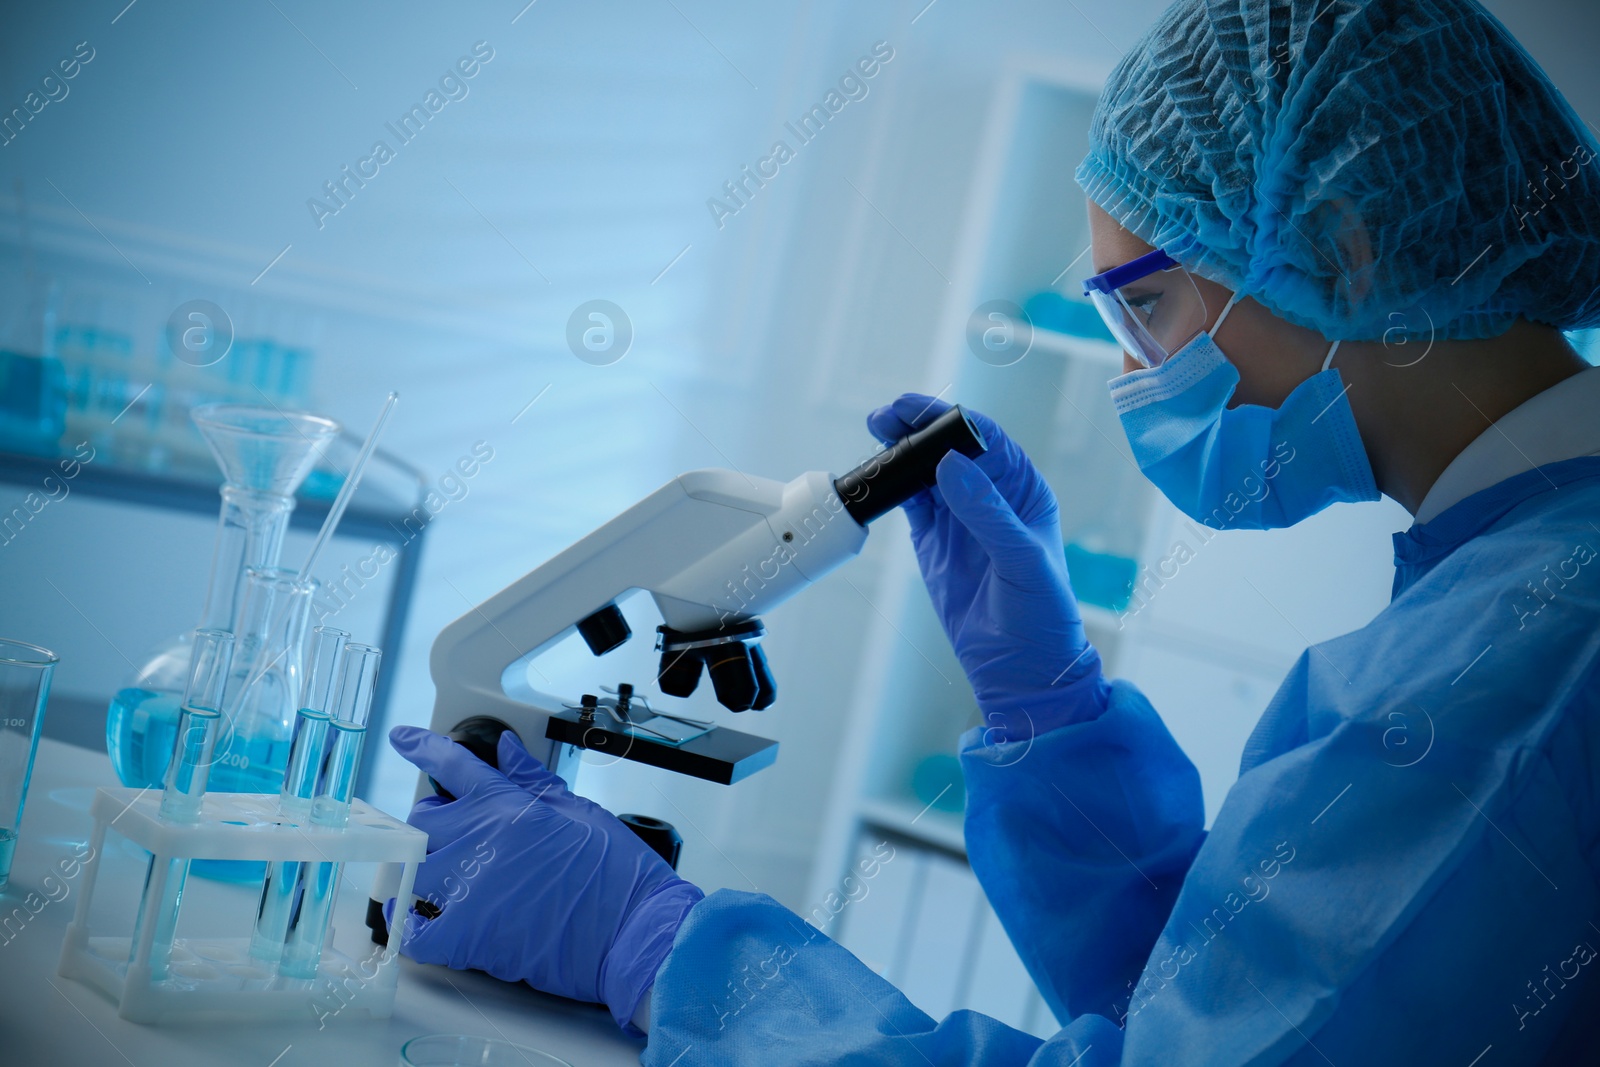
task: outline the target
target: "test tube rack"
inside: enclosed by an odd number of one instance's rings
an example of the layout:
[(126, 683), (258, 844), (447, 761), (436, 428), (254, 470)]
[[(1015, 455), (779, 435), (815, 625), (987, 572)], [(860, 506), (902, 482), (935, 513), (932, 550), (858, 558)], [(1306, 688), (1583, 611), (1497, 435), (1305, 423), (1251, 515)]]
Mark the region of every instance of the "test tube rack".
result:
[[(301, 1019), (321, 1025), (330, 1019), (389, 1018), (397, 986), (399, 936), (359, 961), (326, 946), (316, 979), (286, 979), (249, 955), (250, 936), (234, 938), (175, 939), (167, 978), (153, 982), (149, 963), (156, 922), (141, 922), (140, 945), (133, 945), (131, 937), (91, 936), (88, 918), (109, 828), (155, 856), (155, 872), (165, 872), (171, 859), (391, 863), (402, 867), (396, 898), (410, 905), (417, 865), (425, 859), (427, 835), (358, 800), (352, 802), (348, 827), (339, 830), (291, 820), (279, 812), (275, 794), (207, 793), (197, 823), (183, 825), (159, 818), (161, 791), (101, 787), (93, 799), (92, 857), (62, 950), (58, 974), (101, 990), (117, 1004), (120, 1017), (143, 1023)], [(158, 891), (144, 894), (152, 902), (163, 895)]]

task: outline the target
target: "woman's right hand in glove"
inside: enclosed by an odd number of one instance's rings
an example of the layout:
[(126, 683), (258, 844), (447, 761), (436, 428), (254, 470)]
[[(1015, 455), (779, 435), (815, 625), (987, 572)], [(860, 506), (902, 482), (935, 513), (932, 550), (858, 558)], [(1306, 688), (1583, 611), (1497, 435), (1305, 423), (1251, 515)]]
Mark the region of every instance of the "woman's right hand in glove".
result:
[[(1109, 693), (1098, 654), (1087, 640), (1067, 573), (1056, 498), (1030, 460), (992, 419), (968, 411), (989, 446), (975, 461), (953, 451), (945, 456), (937, 468), (937, 485), (904, 503), (922, 575), (936, 611), (975, 694), (992, 741), (1016, 740), (1066, 724), (1096, 718), (1105, 708)], [(951, 405), (921, 394), (906, 394), (867, 417), (870, 431), (888, 445), (940, 416)]]

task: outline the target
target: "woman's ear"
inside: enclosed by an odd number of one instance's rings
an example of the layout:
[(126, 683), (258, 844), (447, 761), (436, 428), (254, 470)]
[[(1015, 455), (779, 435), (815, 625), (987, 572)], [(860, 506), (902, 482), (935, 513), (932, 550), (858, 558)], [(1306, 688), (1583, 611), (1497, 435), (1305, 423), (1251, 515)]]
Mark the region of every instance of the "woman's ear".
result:
[(1372, 290), (1372, 268), (1374, 259), (1370, 233), (1363, 218), (1349, 199), (1341, 196), (1322, 203), (1313, 214), (1314, 230), (1332, 246), (1325, 259), (1339, 274), (1338, 284), (1352, 313), (1361, 306)]

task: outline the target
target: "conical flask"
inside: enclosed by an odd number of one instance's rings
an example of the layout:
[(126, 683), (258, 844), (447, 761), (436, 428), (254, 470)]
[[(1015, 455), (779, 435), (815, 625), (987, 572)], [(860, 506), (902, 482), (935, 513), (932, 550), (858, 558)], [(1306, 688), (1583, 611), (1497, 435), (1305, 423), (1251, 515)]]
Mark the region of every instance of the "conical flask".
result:
[(238, 618), (235, 655), (223, 702), (221, 732), (216, 747), (209, 788), (221, 792), (279, 792), (282, 786), (303, 683), (303, 654), (312, 599), (318, 584), (315, 579), (300, 579), (295, 571), (276, 567), (248, 567)]
[[(312, 414), (233, 404), (216, 404), (197, 408), (191, 415), (223, 472), (222, 503), (206, 601), (199, 628), (239, 632), (243, 590), (248, 569), (277, 567), (296, 490), (317, 459), (322, 447), (339, 432), (338, 423)], [(115, 769), (124, 785), (149, 788), (160, 784), (172, 750), (182, 690), (190, 665), (189, 631), (164, 643), (113, 699), (107, 718), (107, 746)]]
[[(223, 700), (222, 717), (207, 788), (213, 792), (279, 793), (284, 779), (303, 682), (303, 655), (312, 600), (319, 583), (314, 579), (300, 579), (295, 571), (276, 567), (247, 568), (237, 616), (236, 649)], [(253, 861), (194, 860), (191, 869), (200, 877), (239, 882), (261, 882), (267, 865)]]

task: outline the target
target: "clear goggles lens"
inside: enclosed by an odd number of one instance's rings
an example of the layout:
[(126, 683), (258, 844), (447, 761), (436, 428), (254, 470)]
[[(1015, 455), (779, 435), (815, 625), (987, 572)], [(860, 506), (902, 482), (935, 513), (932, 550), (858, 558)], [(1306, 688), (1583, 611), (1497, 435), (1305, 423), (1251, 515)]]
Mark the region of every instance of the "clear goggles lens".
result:
[(1207, 328), (1207, 311), (1198, 288), (1189, 273), (1159, 249), (1084, 281), (1084, 292), (1126, 352), (1144, 367), (1158, 366)]

